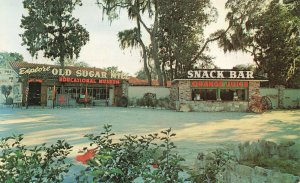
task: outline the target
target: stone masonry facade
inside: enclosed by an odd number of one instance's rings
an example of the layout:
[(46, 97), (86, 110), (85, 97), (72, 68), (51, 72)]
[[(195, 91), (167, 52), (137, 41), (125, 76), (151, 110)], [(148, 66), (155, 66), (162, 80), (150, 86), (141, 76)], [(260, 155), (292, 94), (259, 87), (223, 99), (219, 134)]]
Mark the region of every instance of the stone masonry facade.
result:
[(250, 81), (249, 84), (249, 101), (193, 101), (192, 98), (192, 94), (191, 81), (189, 80), (180, 80), (172, 83), (171, 92), (171, 103), (174, 108), (178, 111), (187, 112), (195, 111), (204, 112), (209, 112), (230, 111), (245, 112), (248, 110), (248, 106), (253, 102), (253, 98), (260, 95), (259, 91), (260, 83), (259, 81)]

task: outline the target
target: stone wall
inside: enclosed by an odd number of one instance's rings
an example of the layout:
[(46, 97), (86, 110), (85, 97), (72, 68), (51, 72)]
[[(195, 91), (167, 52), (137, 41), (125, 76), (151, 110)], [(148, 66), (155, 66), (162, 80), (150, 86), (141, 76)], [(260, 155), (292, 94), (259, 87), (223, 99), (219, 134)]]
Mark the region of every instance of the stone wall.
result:
[[(197, 160), (195, 166), (197, 170), (201, 172), (209, 167), (214, 159), (218, 158), (220, 162), (225, 162), (225, 165), (218, 167), (219, 172), (216, 172), (217, 178), (219, 182), (226, 183), (299, 183), (300, 179), (299, 174), (297, 171), (297, 165), (300, 166), (300, 144), (290, 141), (277, 144), (273, 142), (262, 140), (258, 140), (260, 141), (250, 143), (248, 142), (241, 144), (235, 146), (229, 149), (220, 149), (220, 151), (230, 155), (230, 161), (226, 157), (228, 156), (219, 156), (213, 155), (219, 153), (208, 152), (204, 153), (202, 152), (198, 154)], [(291, 172), (284, 172), (278, 168), (278, 165), (284, 166), (283, 162), (289, 166), (295, 166), (294, 170), (295, 174)], [(270, 164), (264, 166), (268, 166), (268, 168), (264, 168), (256, 165), (263, 160), (259, 158), (263, 158), (265, 160), (263, 164), (267, 162), (275, 162), (277, 163), (272, 163), (274, 167), (270, 167)], [(246, 165), (246, 161), (251, 162), (251, 167)], [(217, 169), (213, 170), (217, 171)], [(292, 171), (291, 169), (288, 171)]]
[(223, 111), (238, 112), (244, 112), (248, 110), (248, 102), (246, 101), (186, 101), (184, 102), (178, 102), (177, 105), (177, 110), (183, 112), (189, 112), (193, 111), (198, 112), (219, 112)]
[(230, 161), (226, 166), (226, 170), (223, 174), (222, 178), (224, 183), (241, 183), (239, 182), (248, 183), (297, 183), (300, 181), (300, 177), (298, 176), (287, 173), (283, 173), (275, 169), (279, 168), (269, 168), (269, 169), (256, 166), (254, 168), (247, 166), (242, 163), (247, 161), (252, 162), (258, 162), (260, 157), (262, 157), (272, 162), (289, 161), (290, 166), (293, 166), (295, 164), (300, 164), (300, 144), (295, 144), (297, 143), (291, 141), (278, 144), (268, 141), (261, 140), (259, 141), (250, 143), (248, 142), (239, 145), (235, 147), (233, 151), (233, 155), (236, 159), (236, 161)]
[(227, 183), (299, 183), (299, 177), (290, 174), (284, 173), (263, 168), (257, 166), (253, 168), (252, 168), (248, 166), (237, 164), (236, 162), (232, 162), (228, 164), (226, 168), (226, 172), (222, 175), (222, 181), (220, 182)]

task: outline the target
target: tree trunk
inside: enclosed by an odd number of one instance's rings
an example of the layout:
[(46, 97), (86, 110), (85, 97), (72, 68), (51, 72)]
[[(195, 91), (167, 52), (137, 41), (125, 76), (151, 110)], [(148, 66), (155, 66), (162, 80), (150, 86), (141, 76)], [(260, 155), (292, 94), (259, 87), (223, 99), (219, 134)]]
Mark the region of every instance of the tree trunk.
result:
[(158, 46), (157, 34), (158, 32), (158, 4), (157, 6), (158, 2), (156, 0), (154, 3), (155, 8), (155, 12), (153, 28), (152, 32), (150, 36), (152, 47), (151, 52), (152, 50), (152, 55), (154, 62), (155, 69), (158, 76), (158, 82), (160, 86), (163, 86), (163, 79), (161, 70), (159, 57), (158, 54), (159, 53)]
[[(150, 86), (152, 86), (152, 81), (151, 74), (148, 67), (147, 52), (146, 47), (144, 43), (141, 38), (141, 31), (140, 18), (141, 17), (137, 16), (137, 37), (138, 41), (142, 48), (143, 53), (143, 57), (144, 69), (144, 73), (145, 71), (147, 78), (149, 87)], [(137, 1), (137, 8), (138, 6), (137, 10), (139, 10), (139, 1)]]
[(175, 69), (174, 78), (177, 78), (178, 76), (179, 71), (178, 66), (179, 64), (177, 58), (175, 61)]
[(174, 72), (173, 65), (174, 61), (173, 60), (171, 50), (173, 49), (169, 48), (168, 47), (168, 52), (170, 64), (170, 79), (171, 81), (174, 80)]
[(163, 62), (162, 65), (163, 81), (164, 86), (167, 86), (167, 79), (168, 81), (165, 69), (165, 63), (167, 62)]
[(144, 44), (140, 44), (142, 45), (143, 54), (144, 70), (146, 74), (148, 82), (148, 85), (151, 86), (152, 86), (152, 81), (151, 74), (148, 67), (147, 56), (147, 52)]
[(157, 43), (158, 44), (156, 39), (155, 36), (151, 36), (151, 42), (153, 47), (152, 50), (152, 55), (153, 57), (155, 70), (157, 74), (158, 78), (158, 82), (160, 86), (163, 86), (163, 80), (160, 64), (158, 53), (158, 47)]

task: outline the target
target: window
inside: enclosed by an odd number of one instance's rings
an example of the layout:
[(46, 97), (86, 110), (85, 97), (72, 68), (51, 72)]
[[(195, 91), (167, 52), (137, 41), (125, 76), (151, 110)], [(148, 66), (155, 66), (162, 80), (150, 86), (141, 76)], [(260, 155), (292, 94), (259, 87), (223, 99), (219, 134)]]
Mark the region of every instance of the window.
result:
[(192, 92), (192, 99), (196, 101), (199, 100), (205, 100), (203, 101), (212, 100), (217, 100), (217, 89), (193, 89)]
[[(95, 100), (105, 100), (109, 98), (109, 89), (111, 88), (87, 88), (88, 96), (88, 97), (92, 97)], [(67, 94), (73, 99), (84, 98), (86, 93), (86, 88), (84, 87), (64, 87), (65, 93), (66, 94)], [(56, 87), (56, 94), (61, 94), (61, 87)]]
[(242, 101), (246, 100), (246, 90), (244, 89), (221, 89), (220, 92), (220, 96), (222, 101)]
[(204, 101), (217, 100), (220, 98), (221, 101), (246, 101), (247, 99), (247, 89), (243, 89), (225, 88), (216, 88), (210, 89), (212, 88), (206, 89), (200, 89), (196, 88), (198, 89), (192, 89), (192, 100), (195, 101)]
[(101, 99), (105, 99), (109, 98), (109, 89), (101, 88), (100, 87), (99, 98)]
[(244, 89), (237, 89), (236, 92), (238, 99), (239, 100), (244, 100), (242, 101), (247, 100), (246, 95), (246, 90)]
[(60, 94), (61, 92), (61, 88), (60, 87), (56, 87), (56, 94)]
[(234, 94), (235, 90), (229, 89), (221, 89), (220, 92), (220, 97), (222, 101), (233, 101), (234, 99)]
[(107, 88), (96, 88), (92, 90), (92, 95), (95, 100), (104, 100), (109, 98), (109, 88), (105, 89)]

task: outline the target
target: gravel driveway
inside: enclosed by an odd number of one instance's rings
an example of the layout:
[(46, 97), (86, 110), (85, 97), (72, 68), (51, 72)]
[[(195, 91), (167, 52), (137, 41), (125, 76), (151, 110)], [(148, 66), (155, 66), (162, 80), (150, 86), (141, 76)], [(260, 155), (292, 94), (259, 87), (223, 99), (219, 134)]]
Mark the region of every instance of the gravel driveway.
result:
[(37, 145), (43, 143), (54, 143), (59, 139), (64, 139), (75, 147), (70, 157), (73, 158), (81, 148), (89, 144), (83, 136), (89, 133), (100, 133), (104, 124), (111, 124), (114, 132), (120, 137), (126, 134), (143, 135), (150, 133), (156, 133), (171, 127), (176, 134), (174, 141), (178, 148), (178, 152), (186, 159), (186, 164), (193, 165), (198, 153), (201, 151), (211, 150), (223, 146), (227, 146), (233, 143), (263, 139), (275, 141), (292, 140), (300, 142), (300, 110), (278, 111), (272, 111), (261, 114), (230, 112), (198, 112), (184, 113), (167, 110), (132, 108), (105, 107), (89, 108), (59, 108), (53, 109), (31, 108), (27, 109), (13, 108), (15, 109), (1, 107), (0, 110), (0, 137), (8, 136), (12, 134), (24, 133), (24, 143), (30, 145)]

